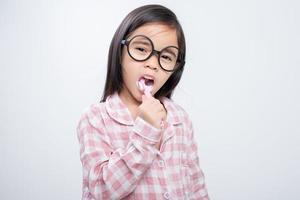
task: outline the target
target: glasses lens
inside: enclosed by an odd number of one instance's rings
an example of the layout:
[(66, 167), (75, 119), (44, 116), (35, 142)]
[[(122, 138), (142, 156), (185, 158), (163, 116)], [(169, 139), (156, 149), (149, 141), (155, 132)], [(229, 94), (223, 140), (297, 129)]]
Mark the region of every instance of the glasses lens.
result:
[(173, 47), (168, 47), (164, 49), (163, 50), (160, 55), (159, 61), (163, 69), (164, 68), (166, 70), (173, 70), (175, 69), (177, 65), (178, 53), (179, 53), (177, 48)]
[(129, 52), (132, 57), (137, 60), (141, 61), (147, 59), (150, 54), (151, 54), (152, 50), (152, 46), (150, 41), (148, 38), (141, 36), (137, 36), (132, 39), (129, 44)]

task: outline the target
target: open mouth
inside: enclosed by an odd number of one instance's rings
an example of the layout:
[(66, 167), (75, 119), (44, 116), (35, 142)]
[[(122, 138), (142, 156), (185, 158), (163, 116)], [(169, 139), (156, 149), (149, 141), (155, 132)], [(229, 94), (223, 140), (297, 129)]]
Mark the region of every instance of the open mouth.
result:
[(144, 81), (145, 85), (150, 86), (154, 85), (154, 79), (151, 77), (143, 76), (139, 78), (139, 81)]
[(154, 81), (150, 79), (145, 79), (145, 84), (148, 86), (152, 86), (154, 83)]
[(146, 95), (151, 95), (151, 93), (153, 89), (154, 82), (154, 78), (151, 76), (143, 75), (145, 76), (140, 77), (136, 83), (139, 90), (145, 94)]

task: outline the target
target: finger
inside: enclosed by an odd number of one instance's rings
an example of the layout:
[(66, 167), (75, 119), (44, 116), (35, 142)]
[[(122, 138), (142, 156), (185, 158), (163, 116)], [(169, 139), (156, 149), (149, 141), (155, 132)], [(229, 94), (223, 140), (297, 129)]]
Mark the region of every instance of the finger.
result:
[(165, 121), (163, 120), (161, 120), (160, 124), (160, 128), (163, 129), (165, 129)]
[(152, 104), (157, 107), (161, 107), (162, 105), (159, 100), (156, 99), (152, 101)]
[(166, 117), (166, 115), (164, 111), (158, 111), (159, 118), (161, 119), (165, 119)]
[(142, 95), (142, 100), (143, 102), (147, 99), (149, 98), (145, 95)]

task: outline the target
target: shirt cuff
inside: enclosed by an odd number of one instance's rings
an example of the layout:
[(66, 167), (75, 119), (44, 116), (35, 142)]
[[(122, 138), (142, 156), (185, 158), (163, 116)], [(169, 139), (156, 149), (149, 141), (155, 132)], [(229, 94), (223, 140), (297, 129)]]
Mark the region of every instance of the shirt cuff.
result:
[[(141, 118), (139, 117), (137, 117), (134, 124), (133, 131), (135, 133), (145, 139), (151, 143), (156, 143), (160, 141), (161, 135), (161, 130), (156, 128)], [(134, 136), (132, 137), (137, 137), (135, 136)]]

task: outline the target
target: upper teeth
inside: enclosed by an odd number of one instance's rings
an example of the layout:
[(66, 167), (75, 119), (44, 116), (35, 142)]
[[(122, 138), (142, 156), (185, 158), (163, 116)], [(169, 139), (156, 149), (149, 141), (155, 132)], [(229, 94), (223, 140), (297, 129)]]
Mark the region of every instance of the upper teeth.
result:
[(148, 76), (142, 76), (147, 79), (153, 80), (153, 78)]

